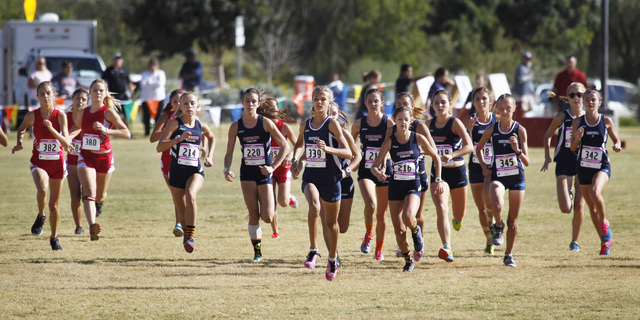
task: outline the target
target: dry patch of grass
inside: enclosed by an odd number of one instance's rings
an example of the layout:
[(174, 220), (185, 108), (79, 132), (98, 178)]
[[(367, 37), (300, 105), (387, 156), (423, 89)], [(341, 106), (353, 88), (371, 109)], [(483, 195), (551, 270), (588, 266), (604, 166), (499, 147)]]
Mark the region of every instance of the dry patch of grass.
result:
[[(498, 318), (551, 319), (640, 318), (640, 259), (637, 248), (640, 244), (639, 185), (640, 129), (624, 127), (621, 134), (628, 146), (621, 154), (612, 154), (613, 175), (604, 192), (615, 241), (609, 257), (599, 257), (599, 240), (587, 214), (580, 239), (581, 253), (570, 252), (571, 216), (560, 213), (557, 207), (553, 172), (539, 173), (543, 156), (542, 149), (532, 149), (532, 164), (527, 170), (527, 191), (519, 222), (520, 230), (514, 251), (518, 268), (507, 268), (502, 265), (503, 248), (498, 248), (492, 258), (483, 254), (484, 242), (470, 192), (464, 228), (452, 235), (455, 262), (448, 264), (436, 258), (439, 242), (436, 230), (433, 204), (427, 203), (426, 256), (411, 274), (401, 273), (403, 262), (394, 257), (395, 241), (389, 219), (385, 247), (386, 260), (380, 263), (358, 251), (363, 232), (362, 201), (357, 190), (349, 232), (340, 236), (339, 250), (343, 264), (334, 282), (324, 280), (325, 248), (316, 270), (304, 269), (303, 264), (308, 248), (305, 202), (296, 210), (288, 208), (279, 208), (281, 238), (273, 241), (269, 225), (262, 224), (264, 261), (258, 264), (251, 263), (252, 252), (247, 230), (247, 217), (238, 182), (226, 183), (221, 173), (226, 134), (226, 128), (214, 131), (218, 140), (214, 167), (206, 170), (206, 182), (198, 197), (199, 211), (196, 251), (192, 254), (185, 253), (180, 240), (172, 236), (173, 210), (169, 194), (159, 171), (159, 156), (147, 140), (113, 141), (117, 166), (103, 215), (98, 219), (103, 226), (100, 241), (90, 242), (88, 235), (75, 236), (65, 188), (61, 204), (62, 218), (59, 234), (64, 252), (52, 252), (48, 244), (49, 223), (40, 237), (30, 235), (29, 229), (36, 213), (35, 190), (28, 169), (29, 152), (25, 150), (12, 156), (9, 148), (0, 149), (0, 302), (0, 318), (112, 318), (179, 319), (188, 318), (399, 318), (453, 319)], [(301, 200), (300, 181), (294, 181), (292, 190)], [(240, 154), (237, 150), (234, 166), (238, 166)]]

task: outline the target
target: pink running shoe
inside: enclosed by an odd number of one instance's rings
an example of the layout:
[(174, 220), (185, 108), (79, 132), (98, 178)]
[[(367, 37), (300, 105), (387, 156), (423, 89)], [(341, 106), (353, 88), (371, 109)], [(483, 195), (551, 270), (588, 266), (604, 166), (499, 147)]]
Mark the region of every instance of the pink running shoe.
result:
[(316, 262), (317, 258), (319, 255), (317, 251), (310, 251), (306, 258), (306, 260), (304, 264), (305, 268), (314, 269), (316, 266)]
[(423, 257), (424, 253), (424, 248), (420, 251), (414, 251), (413, 256), (413, 260), (417, 262)]
[(602, 244), (601, 243), (601, 248), (600, 255), (607, 255), (608, 257), (610, 249), (613, 244), (613, 240), (610, 240), (606, 242)]
[(609, 230), (609, 221), (606, 219), (605, 219), (603, 224), (601, 224), (602, 235), (604, 236), (607, 235), (607, 234)]
[(326, 270), (325, 275), (327, 280), (330, 281), (334, 280), (337, 274), (337, 267), (336, 262), (334, 262), (328, 261), (327, 269)]

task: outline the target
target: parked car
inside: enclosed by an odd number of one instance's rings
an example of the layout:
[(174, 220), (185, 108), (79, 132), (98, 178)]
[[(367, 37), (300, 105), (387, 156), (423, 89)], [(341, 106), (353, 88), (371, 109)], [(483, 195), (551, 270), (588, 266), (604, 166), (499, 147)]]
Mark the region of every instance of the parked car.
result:
[[(639, 91), (637, 85), (626, 81), (614, 79), (607, 79), (608, 95), (608, 102), (607, 107), (611, 110), (613, 110), (618, 117), (636, 118), (640, 99)], [(602, 86), (600, 79), (592, 79), (587, 79), (588, 83), (600, 91)]]
[(39, 49), (30, 51), (25, 59), (24, 67), (19, 69), (17, 82), (14, 88), (16, 97), (20, 102), (24, 101), (28, 101), (29, 90), (27, 86), (28, 76), (35, 70), (35, 63), (39, 57), (45, 57), (47, 67), (54, 76), (62, 72), (62, 65), (63, 61), (67, 60), (72, 62), (74, 68), (72, 74), (78, 81), (79, 85), (88, 88), (93, 80), (101, 77), (102, 73), (106, 68), (103, 60), (98, 54), (86, 52), (82, 50), (66, 49)]

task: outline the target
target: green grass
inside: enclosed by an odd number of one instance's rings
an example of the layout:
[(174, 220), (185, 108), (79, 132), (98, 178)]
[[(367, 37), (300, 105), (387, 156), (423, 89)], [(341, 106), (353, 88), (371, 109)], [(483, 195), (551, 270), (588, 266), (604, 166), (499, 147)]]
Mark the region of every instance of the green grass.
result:
[[(395, 239), (389, 218), (385, 246), (386, 260), (380, 263), (359, 252), (363, 231), (363, 204), (357, 190), (349, 232), (340, 236), (339, 249), (343, 264), (334, 282), (324, 280), (324, 265), (328, 252), (322, 246), (318, 269), (308, 270), (302, 266), (308, 248), (306, 214), (307, 206), (300, 191), (300, 181), (294, 181), (292, 189), (301, 201), (299, 209), (279, 208), (281, 239), (272, 240), (270, 227), (262, 223), (264, 262), (251, 264), (252, 251), (247, 230), (248, 220), (238, 181), (227, 183), (222, 177), (222, 160), (226, 144), (226, 126), (214, 132), (218, 140), (214, 167), (206, 169), (206, 183), (198, 196), (197, 247), (192, 255), (183, 250), (181, 240), (172, 236), (173, 212), (170, 196), (159, 170), (159, 156), (142, 135), (138, 124), (135, 132), (139, 140), (113, 140), (116, 165), (103, 215), (98, 219), (103, 226), (100, 241), (90, 242), (88, 234), (76, 237), (69, 207), (66, 185), (60, 205), (62, 214), (59, 236), (64, 252), (51, 252), (48, 242), (49, 224), (45, 224), (43, 236), (31, 236), (29, 229), (36, 215), (35, 189), (28, 168), (30, 152), (26, 150), (14, 155), (9, 151), (15, 142), (15, 133), (10, 135), (10, 147), (0, 149), (0, 319), (25, 318), (187, 319), (192, 318), (287, 318), (466, 319), (489, 318), (554, 319), (639, 318), (640, 314), (640, 218), (637, 214), (640, 202), (636, 197), (639, 186), (640, 128), (621, 128), (621, 137), (628, 147), (618, 154), (612, 153), (612, 178), (603, 191), (615, 241), (609, 257), (599, 257), (599, 240), (587, 214), (580, 239), (581, 253), (569, 252), (571, 216), (560, 213), (557, 204), (553, 172), (539, 173), (543, 156), (542, 149), (531, 149), (532, 163), (526, 170), (527, 187), (514, 254), (518, 268), (507, 268), (502, 265), (503, 246), (491, 257), (483, 255), (484, 240), (470, 192), (467, 203), (467, 213), (462, 231), (452, 233), (455, 262), (447, 264), (436, 257), (440, 245), (432, 202), (426, 204), (425, 256), (411, 274), (401, 273), (403, 262), (395, 257)], [(233, 169), (237, 170), (240, 153), (236, 149)]]

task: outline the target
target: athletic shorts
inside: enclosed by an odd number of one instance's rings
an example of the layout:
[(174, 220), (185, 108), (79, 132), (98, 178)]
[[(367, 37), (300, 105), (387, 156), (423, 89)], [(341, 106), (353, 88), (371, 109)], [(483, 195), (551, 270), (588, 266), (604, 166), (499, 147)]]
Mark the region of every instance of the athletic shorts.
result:
[(342, 190), (340, 180), (334, 184), (315, 184), (307, 180), (303, 180), (301, 187), (303, 194), (307, 185), (311, 184), (315, 185), (319, 193), (320, 198), (324, 201), (333, 203), (341, 200)]
[(115, 168), (113, 154), (111, 151), (107, 153), (103, 154), (99, 154), (93, 153), (89, 151), (82, 151), (78, 159), (77, 168), (91, 168), (95, 169), (97, 173), (105, 174), (114, 172)]
[(580, 185), (591, 185), (593, 181), (594, 176), (599, 172), (605, 172), (610, 179), (611, 173), (611, 168), (609, 163), (602, 165), (602, 168), (598, 169), (585, 168), (578, 166), (577, 171), (578, 180)]
[[(358, 176), (357, 180), (359, 181), (364, 179), (368, 179), (374, 182), (377, 188), (378, 187), (387, 187), (389, 183), (389, 178), (382, 182), (379, 181), (376, 176), (372, 173), (370, 169), (368, 169), (364, 168), (364, 165), (361, 165), (358, 170)], [(392, 165), (390, 161), (387, 161), (385, 172), (387, 176), (391, 176), (391, 169)]]
[(474, 184), (483, 183), (484, 181), (484, 176), (482, 171), (482, 167), (478, 164), (474, 163), (470, 164), (469, 165), (469, 171), (468, 176), (469, 182), (470, 184)]
[(344, 178), (340, 181), (342, 193), (341, 191), (341, 198), (344, 199), (353, 199), (354, 195), (354, 189), (355, 191), (353, 178), (350, 175), (345, 178)]
[(275, 183), (278, 184), (289, 182), (291, 182), (292, 178), (292, 175), (290, 170), (290, 166), (283, 167), (281, 164), (272, 174), (272, 178)]
[(416, 194), (419, 198), (421, 195), (421, 183), (419, 178), (415, 180), (401, 181), (391, 180), (389, 184), (388, 193), (388, 201), (403, 201), (407, 195), (412, 194)]
[(421, 192), (423, 193), (428, 191), (428, 176), (426, 172), (423, 172), (419, 174), (420, 184), (421, 188)]
[(67, 170), (67, 166), (65, 161), (63, 157), (59, 158), (61, 159), (55, 160), (43, 160), (35, 159), (37, 160), (32, 159), (30, 163), (30, 171), (33, 172), (37, 169), (41, 169), (46, 172), (50, 179), (62, 179), (66, 177), (68, 173)]
[(254, 181), (257, 185), (270, 184), (274, 184), (272, 179), (273, 173), (268, 175), (263, 175), (258, 166), (247, 166), (242, 163), (240, 170), (240, 181)]
[(67, 166), (77, 166), (77, 164), (79, 156), (77, 155), (68, 154), (67, 157), (67, 161), (66, 159)]
[(197, 167), (189, 166), (176, 165), (170, 169), (168, 174), (169, 186), (181, 189), (186, 189), (186, 184), (189, 178), (195, 174), (200, 174), (204, 179), (204, 172), (201, 166)]
[(508, 177), (503, 177), (493, 178), (493, 176), (491, 182), (496, 181), (497, 181), (501, 183), (505, 188), (505, 189), (514, 190), (525, 190), (526, 183), (526, 179), (522, 179), (518, 176), (510, 176)]
[(555, 172), (556, 177), (561, 176), (575, 176), (577, 173), (577, 163), (572, 165), (569, 165), (561, 163), (556, 163)]
[[(441, 177), (444, 182), (446, 182), (451, 190), (459, 188), (466, 187), (468, 183), (467, 179), (466, 166), (464, 164), (458, 167), (442, 167), (441, 172)], [(435, 169), (432, 165), (431, 177), (430, 182), (433, 183), (435, 182)]]

